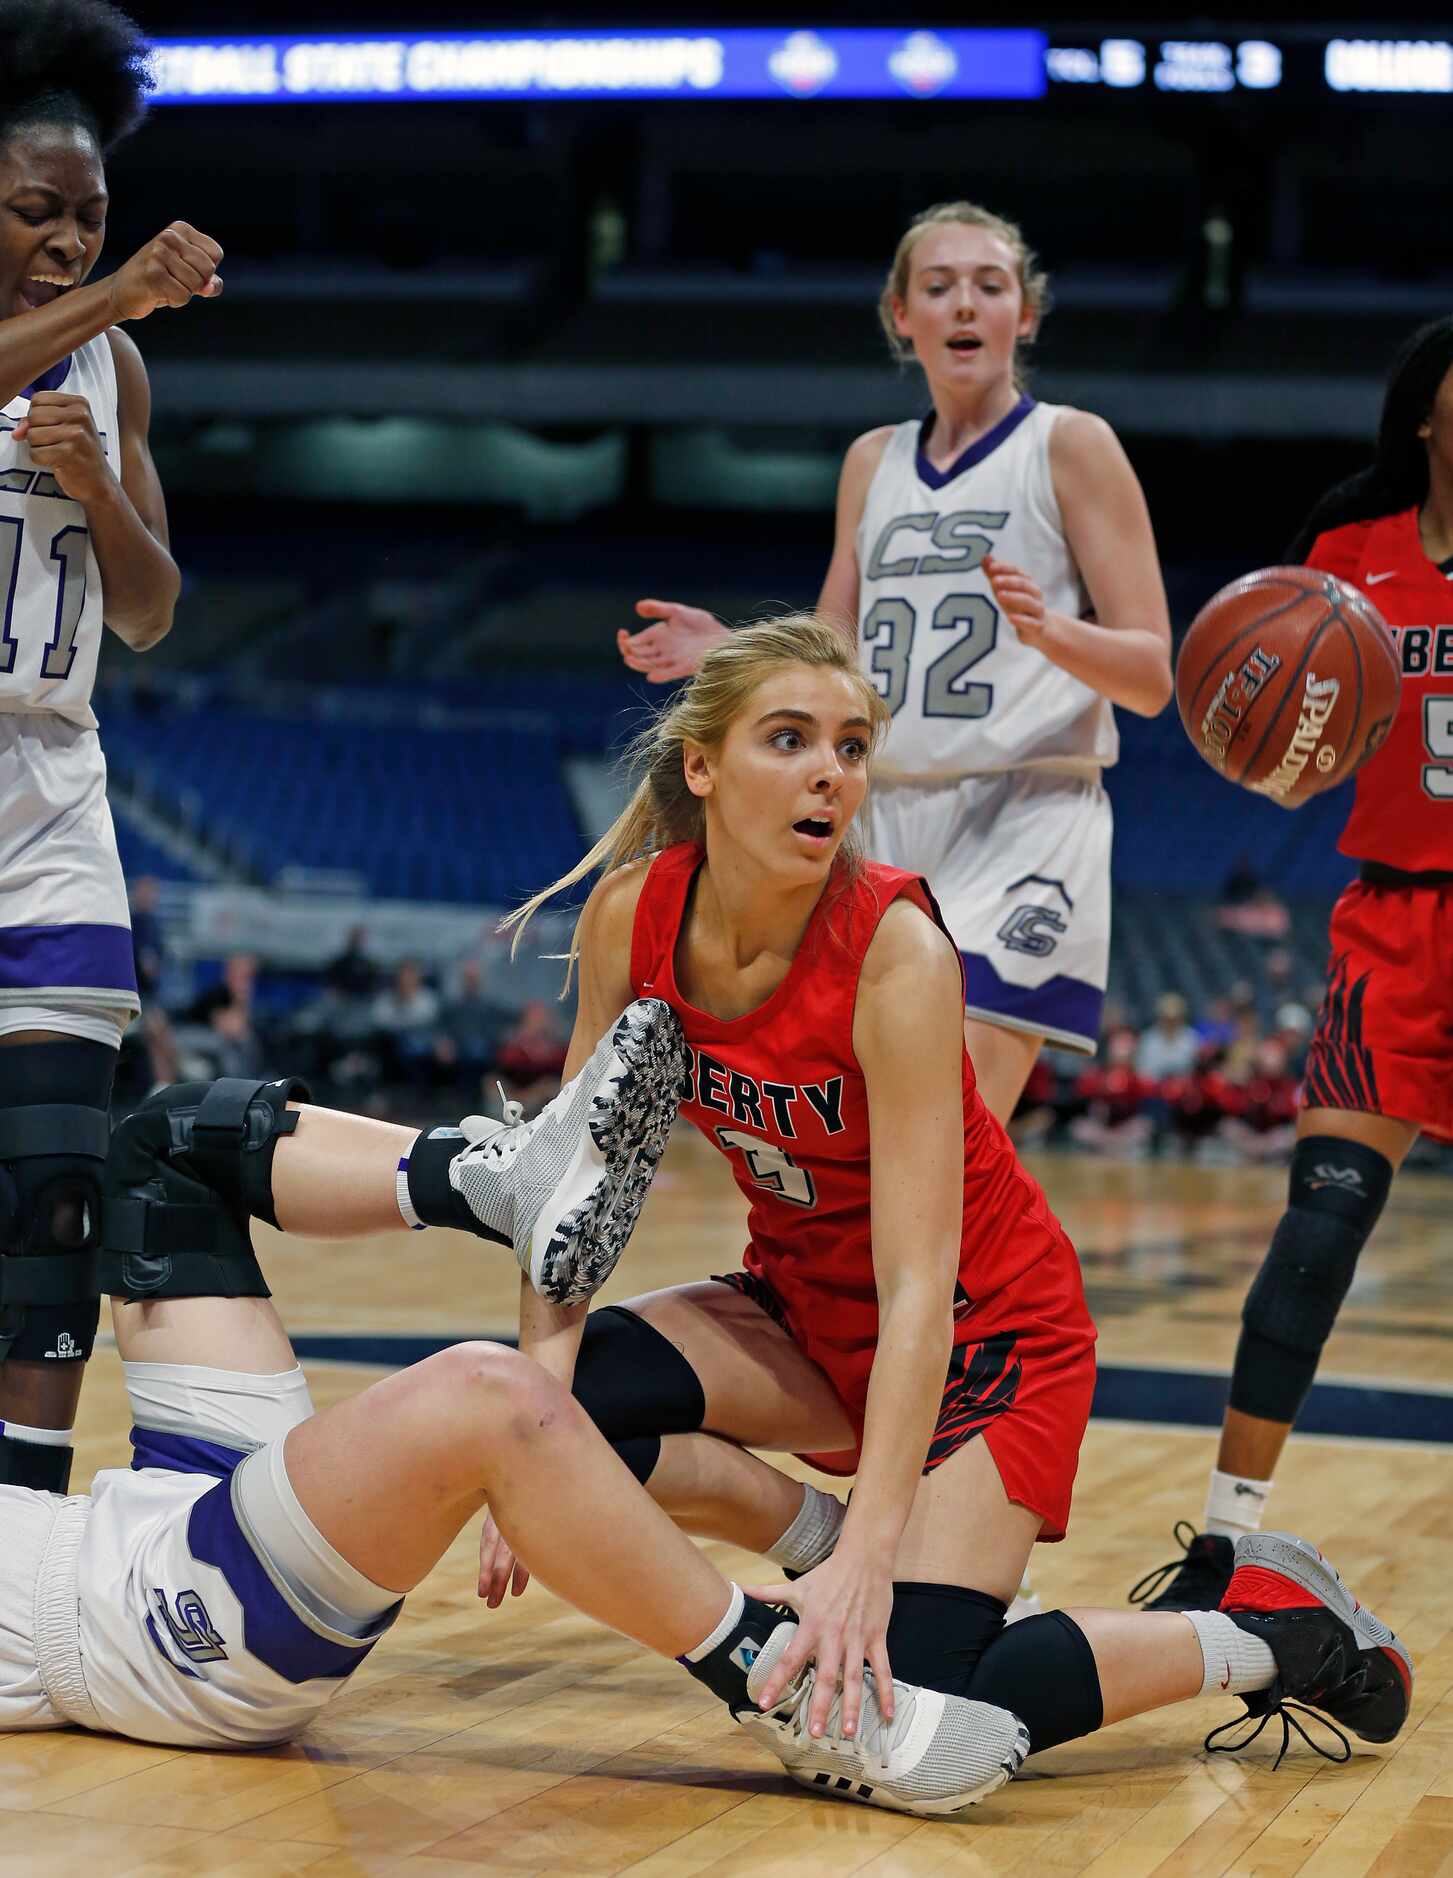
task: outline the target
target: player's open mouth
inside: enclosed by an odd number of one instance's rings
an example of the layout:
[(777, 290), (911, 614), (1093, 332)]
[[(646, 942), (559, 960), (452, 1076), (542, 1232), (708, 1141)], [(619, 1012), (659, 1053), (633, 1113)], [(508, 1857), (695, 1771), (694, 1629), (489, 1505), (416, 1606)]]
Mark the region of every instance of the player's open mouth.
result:
[(824, 842), (830, 840), (834, 831), (834, 824), (829, 818), (802, 818), (793, 824), (794, 831), (812, 840)]
[(970, 355), (982, 349), (983, 340), (971, 335), (961, 335), (951, 339), (948, 343), (949, 348), (962, 355)]
[(35, 274), (27, 277), (20, 282), (17, 291), (17, 297), (25, 308), (33, 310), (49, 304), (71, 288), (75, 283), (67, 278), (54, 274)]

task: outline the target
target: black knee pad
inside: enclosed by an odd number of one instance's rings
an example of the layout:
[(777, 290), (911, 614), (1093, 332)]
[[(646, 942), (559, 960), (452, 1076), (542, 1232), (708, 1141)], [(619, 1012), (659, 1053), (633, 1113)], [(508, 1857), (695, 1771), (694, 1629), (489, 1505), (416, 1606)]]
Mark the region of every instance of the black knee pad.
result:
[(886, 1641), (889, 1664), (895, 1678), (948, 1694), (965, 1696), (982, 1655), (1005, 1628), (1006, 1604), (990, 1595), (963, 1587), (933, 1582), (894, 1581), (893, 1604)]
[(1094, 1732), (1103, 1724), (1103, 1701), (1093, 1650), (1083, 1632), (1065, 1612), (1057, 1610), (1009, 1625), (985, 1650), (967, 1688), (958, 1693), (1014, 1712), (1029, 1731), (1031, 1754)]
[(115, 1048), (85, 1040), (0, 1046), (0, 1360), (85, 1361), (92, 1352), (99, 1313), (97, 1270), (102, 1173), (109, 1140), (109, 1102), (117, 1055)]
[(586, 1320), (574, 1375), (573, 1392), (601, 1432), (614, 1444), (637, 1438), (699, 1431), (705, 1418), (705, 1397), (698, 1377), (680, 1350), (642, 1318), (621, 1307), (604, 1307), (591, 1312)]
[(103, 1291), (132, 1300), (157, 1297), (270, 1295), (251, 1246), (249, 1223), (255, 1217), (276, 1225), (271, 1189), (271, 1170), (277, 1139), (295, 1131), (298, 1117), (285, 1106), (290, 1099), (307, 1099), (308, 1089), (294, 1077), (264, 1082), (225, 1077), (214, 1081), (171, 1085), (152, 1096), (116, 1127), (106, 1166), (100, 1281)]
[(1232, 1378), (1231, 1405), (1240, 1412), (1276, 1421), (1294, 1422), (1355, 1273), (1359, 1255), (1384, 1206), (1392, 1181), (1392, 1168), (1385, 1156), (1362, 1144), (1331, 1137), (1309, 1137), (1297, 1142), (1291, 1161), (1288, 1209), (1278, 1224), (1265, 1260), (1249, 1291), (1242, 1312), (1243, 1329)]

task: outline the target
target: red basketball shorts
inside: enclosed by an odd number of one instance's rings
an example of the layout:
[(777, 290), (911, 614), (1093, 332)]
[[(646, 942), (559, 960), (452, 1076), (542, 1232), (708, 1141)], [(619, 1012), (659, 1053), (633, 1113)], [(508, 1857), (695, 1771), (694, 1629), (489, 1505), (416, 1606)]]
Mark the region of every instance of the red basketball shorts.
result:
[[(933, 1471), (977, 1435), (983, 1435), (1010, 1501), (1025, 1506), (1042, 1518), (1040, 1541), (1057, 1541), (1065, 1536), (1081, 1444), (1089, 1416), (1095, 1381), (1095, 1328), (1084, 1301), (1076, 1256), (1067, 1238), (1057, 1250), (1035, 1264), (1016, 1285), (977, 1306), (961, 1296), (942, 1400), (923, 1471)], [(861, 1439), (873, 1353), (870, 1347), (837, 1348), (822, 1335), (822, 1317), (815, 1311), (812, 1327), (797, 1324), (766, 1278), (742, 1270), (719, 1280), (743, 1292), (779, 1323), (828, 1378)], [(856, 1471), (860, 1449), (798, 1457), (827, 1473), (846, 1477)]]
[(1331, 917), (1328, 984), (1308, 1058), (1302, 1097), (1303, 1107), (1365, 1111), (1408, 1121), (1430, 1133), (1453, 1139), (1453, 887), (1383, 887), (1354, 882), (1340, 896)]

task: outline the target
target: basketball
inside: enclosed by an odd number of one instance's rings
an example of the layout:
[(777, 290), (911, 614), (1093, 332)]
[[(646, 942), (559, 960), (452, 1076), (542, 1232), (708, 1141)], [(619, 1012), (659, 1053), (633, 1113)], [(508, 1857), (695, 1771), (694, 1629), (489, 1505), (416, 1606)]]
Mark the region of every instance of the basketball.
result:
[(1394, 638), (1381, 616), (1360, 591), (1330, 574), (1302, 566), (1268, 567), (1244, 576), (1220, 589), (1196, 615), (1181, 647), (1176, 666), (1176, 697), (1182, 721), (1194, 747), (1221, 775), (1290, 809), (1349, 778), (1383, 741), (1395, 717), (1402, 679)]

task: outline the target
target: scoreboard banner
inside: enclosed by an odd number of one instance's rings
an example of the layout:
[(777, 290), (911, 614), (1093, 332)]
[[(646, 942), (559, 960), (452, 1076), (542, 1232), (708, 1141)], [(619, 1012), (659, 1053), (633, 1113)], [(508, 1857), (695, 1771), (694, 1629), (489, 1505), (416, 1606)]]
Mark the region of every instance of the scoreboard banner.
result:
[(1333, 37), (1304, 28), (1265, 25), (1216, 37), (1151, 37), (1107, 31), (1077, 40), (1051, 29), (781, 28), (532, 34), (476, 32), (167, 38), (153, 41), (154, 102), (164, 105), (344, 101), (643, 99), (893, 99), (1034, 100), (1071, 91), (1188, 97), (1286, 93), (1299, 99), (1453, 94), (1453, 42), (1435, 38)]

